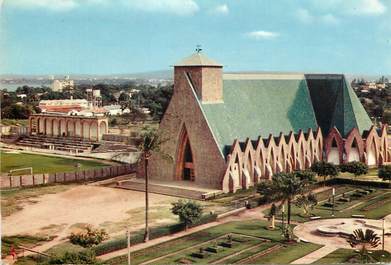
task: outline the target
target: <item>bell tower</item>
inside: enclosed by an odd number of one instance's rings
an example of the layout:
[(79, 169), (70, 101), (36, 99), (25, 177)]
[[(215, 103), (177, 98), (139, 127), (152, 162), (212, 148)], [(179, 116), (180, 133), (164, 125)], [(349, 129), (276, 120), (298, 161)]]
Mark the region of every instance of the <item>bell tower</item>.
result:
[(201, 49), (197, 46), (196, 52), (190, 56), (186, 58), (174, 65), (174, 92), (183, 89), (187, 89), (191, 85), (196, 93), (199, 100), (203, 103), (216, 103), (223, 102), (223, 87), (222, 72), (223, 66), (220, 64), (210, 59), (205, 55), (203, 54)]

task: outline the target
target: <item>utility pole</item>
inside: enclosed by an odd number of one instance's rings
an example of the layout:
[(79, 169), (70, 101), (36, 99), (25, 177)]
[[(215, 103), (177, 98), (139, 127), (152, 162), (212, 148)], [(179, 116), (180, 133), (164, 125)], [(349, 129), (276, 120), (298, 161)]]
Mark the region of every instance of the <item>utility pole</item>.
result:
[(126, 232), (127, 234), (127, 244), (128, 260), (128, 265), (131, 265), (130, 250), (130, 234), (129, 227), (128, 227)]
[(384, 253), (385, 239), (385, 218), (383, 218), (382, 223), (382, 250)]
[(284, 216), (285, 208), (283, 204), (282, 207), (282, 230), (284, 234)]
[(335, 188), (333, 188), (332, 191), (332, 217), (334, 217), (334, 211), (335, 197)]

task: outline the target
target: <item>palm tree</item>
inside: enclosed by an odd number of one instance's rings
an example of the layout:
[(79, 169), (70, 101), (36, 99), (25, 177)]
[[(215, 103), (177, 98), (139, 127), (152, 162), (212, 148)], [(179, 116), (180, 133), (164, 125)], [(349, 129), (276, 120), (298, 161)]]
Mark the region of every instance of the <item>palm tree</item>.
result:
[(160, 147), (163, 142), (160, 136), (157, 132), (157, 130), (148, 128), (143, 128), (142, 136), (142, 140), (139, 146), (139, 149), (141, 153), (140, 160), (141, 158), (144, 164), (145, 188), (145, 225), (144, 242), (147, 242), (149, 239), (148, 215), (149, 207), (149, 185), (148, 164), (149, 159), (153, 153), (160, 153), (161, 156), (168, 157), (160, 152)]
[(288, 203), (288, 213), (287, 211), (288, 219), (287, 217), (288, 224), (290, 224), (291, 218), (291, 204), (294, 199), (296, 195), (303, 194), (307, 185), (309, 184), (309, 181), (300, 177), (300, 172), (293, 172), (291, 173), (280, 173), (273, 175), (272, 180), (270, 181), (263, 182), (258, 186), (257, 191), (266, 198), (270, 200), (281, 200), (281, 204)]
[(365, 234), (362, 229), (357, 229), (353, 231), (353, 235), (352, 233), (347, 240), (347, 242), (352, 246), (350, 247), (355, 248), (357, 246), (361, 247), (359, 254), (361, 256), (361, 260), (364, 264), (368, 262), (368, 257), (370, 257), (367, 251), (368, 248), (376, 248), (380, 243), (380, 238), (374, 231), (370, 229), (366, 229)]

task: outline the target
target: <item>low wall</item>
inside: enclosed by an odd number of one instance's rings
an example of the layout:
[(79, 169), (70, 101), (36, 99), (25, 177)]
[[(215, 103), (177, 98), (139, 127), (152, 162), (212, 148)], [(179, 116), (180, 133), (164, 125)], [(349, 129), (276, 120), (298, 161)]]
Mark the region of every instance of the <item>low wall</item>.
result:
[(39, 185), (57, 183), (66, 183), (79, 181), (83, 181), (100, 180), (119, 176), (134, 173), (136, 170), (136, 164), (128, 164), (124, 165), (112, 166), (94, 169), (75, 171), (77, 172), (53, 173), (49, 173), (29, 175), (13, 176), (0, 176), (0, 188), (12, 188), (32, 186)]

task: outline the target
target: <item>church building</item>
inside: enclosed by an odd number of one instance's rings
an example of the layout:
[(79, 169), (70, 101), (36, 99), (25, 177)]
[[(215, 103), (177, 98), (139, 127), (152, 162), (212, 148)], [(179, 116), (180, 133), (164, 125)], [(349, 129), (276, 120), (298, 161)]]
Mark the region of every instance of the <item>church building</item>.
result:
[[(391, 155), (388, 150), (386, 126), (380, 129), (374, 127), (365, 110), (343, 74), (264, 73), (254, 72), (224, 73), (222, 65), (210, 59), (201, 52), (197, 52), (174, 65), (174, 94), (160, 124), (159, 131), (163, 141), (161, 148), (165, 155), (153, 154), (149, 163), (149, 178), (156, 180), (193, 182), (197, 186), (215, 188), (228, 192), (252, 186), (278, 172), (287, 172), (309, 168), (315, 161), (324, 160), (338, 165), (349, 161), (362, 161), (372, 167), (390, 161)], [(166, 159), (167, 154), (173, 159)]]

